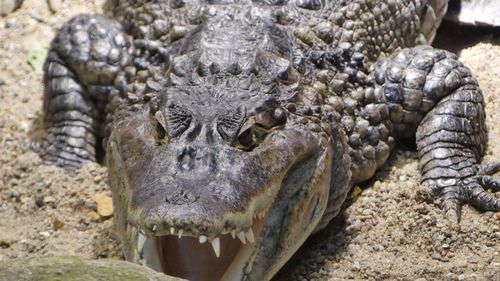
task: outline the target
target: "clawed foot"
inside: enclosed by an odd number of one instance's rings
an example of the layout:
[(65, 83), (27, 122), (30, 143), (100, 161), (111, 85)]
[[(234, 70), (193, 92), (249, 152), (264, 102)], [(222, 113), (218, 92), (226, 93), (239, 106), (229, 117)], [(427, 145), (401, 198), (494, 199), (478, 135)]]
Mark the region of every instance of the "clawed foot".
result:
[(500, 170), (500, 161), (479, 166), (477, 174), (475, 177), (467, 178), (461, 180), (457, 179), (452, 179), (440, 180), (443, 181), (454, 181), (459, 183), (457, 184), (447, 186), (441, 190), (441, 194), (443, 197), (443, 209), (447, 218), (453, 222), (458, 223), (460, 219), (461, 205), (465, 203), (468, 203), (481, 210), (488, 211), (500, 211), (500, 199), (497, 198), (485, 189), (490, 189), (494, 192), (500, 191), (500, 178), (491, 176)]

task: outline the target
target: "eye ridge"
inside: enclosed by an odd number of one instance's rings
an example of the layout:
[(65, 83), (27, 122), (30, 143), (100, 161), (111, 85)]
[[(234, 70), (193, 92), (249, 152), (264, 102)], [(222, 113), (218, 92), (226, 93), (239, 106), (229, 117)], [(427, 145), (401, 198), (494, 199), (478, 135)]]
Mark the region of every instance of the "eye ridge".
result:
[[(159, 125), (164, 129), (166, 135), (171, 138), (179, 136), (183, 132), (188, 128), (192, 120), (192, 116), (188, 111), (181, 107), (171, 103), (165, 111), (165, 114), (160, 110), (154, 113)], [(159, 134), (161, 134), (161, 129)]]
[(232, 142), (236, 137), (240, 129), (243, 124), (245, 117), (245, 111), (240, 107), (238, 109), (223, 115), (219, 115), (217, 118), (217, 130), (221, 136), (225, 141)]

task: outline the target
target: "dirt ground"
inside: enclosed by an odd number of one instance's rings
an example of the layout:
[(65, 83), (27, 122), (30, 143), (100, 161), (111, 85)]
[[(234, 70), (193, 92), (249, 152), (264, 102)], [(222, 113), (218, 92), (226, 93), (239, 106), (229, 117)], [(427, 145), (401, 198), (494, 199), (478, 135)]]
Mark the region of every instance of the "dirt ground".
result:
[[(42, 135), (41, 114), (43, 86), (41, 72), (36, 70), (28, 63), (48, 46), (56, 31), (68, 18), (79, 13), (101, 11), (103, 0), (95, 1), (76, 0), (68, 1), (55, 13), (50, 11), (45, 1), (26, 0), (20, 9), (0, 20), (0, 262), (20, 258), (47, 255), (78, 255), (90, 258), (122, 258), (109, 209), (110, 192), (106, 184), (106, 169), (97, 164), (87, 164), (76, 176), (70, 176), (57, 167), (41, 165), (39, 157), (28, 148)], [(464, 206), (460, 230), (450, 230), (437, 204), (422, 192), (418, 182), (417, 155), (412, 145), (400, 144), (388, 163), (379, 171), (374, 179), (356, 189), (355, 193), (345, 205), (344, 212), (324, 230), (311, 237), (274, 280), (500, 280), (500, 213), (480, 212), (468, 206)], [(484, 91), (490, 142), (485, 161), (500, 160), (500, 77), (500, 36), (498, 30), (466, 30), (450, 25), (438, 35), (437, 45), (459, 53), (461, 58), (475, 73)]]

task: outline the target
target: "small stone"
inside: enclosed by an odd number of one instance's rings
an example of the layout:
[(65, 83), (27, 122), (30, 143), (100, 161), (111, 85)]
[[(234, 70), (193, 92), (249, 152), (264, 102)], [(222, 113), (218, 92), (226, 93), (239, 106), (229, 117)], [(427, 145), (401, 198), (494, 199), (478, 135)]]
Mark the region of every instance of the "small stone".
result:
[(44, 205), (43, 196), (36, 196), (35, 199), (35, 205), (39, 208), (43, 207)]
[(19, 167), (21, 171), (26, 172), (28, 170), (29, 166), (28, 162), (24, 160), (19, 160), (18, 163)]
[(53, 225), (53, 230), (57, 231), (57, 230), (61, 229), (64, 225), (64, 223), (57, 219), (56, 218), (53, 222), (52, 227)]
[(46, 231), (41, 231), (43, 232), (39, 232), (39, 233), (41, 236), (46, 238), (50, 236), (51, 234), (50, 233)]
[(0, 2), (0, 16), (3, 16), (8, 14), (12, 12), (16, 9), (22, 4), (22, 0), (3, 0), (1, 1)]
[(50, 196), (45, 196), (43, 199), (43, 203), (45, 204), (49, 204), (57, 202), (56, 201), (56, 199), (54, 197)]
[(41, 15), (36, 12), (32, 11), (33, 12), (29, 12), (28, 15), (32, 18), (39, 22), (45, 22), (45, 18)]
[(460, 274), (459, 276), (458, 274), (458, 280), (461, 281), (461, 280), (465, 280), (465, 275), (464, 274)]
[(371, 215), (372, 213), (371, 209), (363, 209), (362, 214), (362, 215), (367, 216)]
[(94, 177), (94, 183), (96, 183), (96, 184), (101, 182), (102, 180), (103, 182), (104, 176), (102, 175), (98, 175)]
[(11, 28), (16, 27), (17, 23), (17, 20), (14, 18), (10, 18), (5, 21), (5, 28), (7, 29)]
[(450, 245), (448, 244), (443, 244), (442, 247), (444, 249), (449, 249), (450, 247)]
[(458, 264), (459, 267), (466, 268), (468, 267), (468, 264), (467, 260), (459, 260), (457, 264)]
[(0, 240), (0, 248), (5, 249), (10, 247), (11, 246), (11, 242), (9, 241)]
[(351, 269), (353, 271), (359, 271), (361, 268), (360, 263), (358, 261), (354, 261), (352, 264)]
[(97, 206), (97, 212), (100, 216), (104, 218), (108, 218), (112, 216), (113, 214), (112, 198), (110, 196), (100, 193), (102, 194), (96, 194), (91, 198), (96, 202)]
[(100, 216), (97, 212), (91, 211), (90, 210), (87, 214), (87, 215), (92, 221), (96, 222), (100, 220)]
[(48, 0), (49, 9), (50, 9), (52, 13), (57, 13), (60, 9), (61, 11), (62, 5), (62, 0)]

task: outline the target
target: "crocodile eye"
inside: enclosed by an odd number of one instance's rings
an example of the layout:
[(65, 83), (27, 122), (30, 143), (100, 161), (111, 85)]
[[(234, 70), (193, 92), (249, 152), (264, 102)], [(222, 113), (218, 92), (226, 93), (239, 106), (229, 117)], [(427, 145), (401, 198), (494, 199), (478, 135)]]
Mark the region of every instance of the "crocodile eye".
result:
[(264, 141), (264, 140), (270, 132), (281, 127), (285, 124), (286, 120), (286, 116), (283, 110), (278, 108), (271, 111), (261, 112), (257, 116), (249, 118), (247, 120), (239, 132), (236, 139), (237, 143), (236, 146), (244, 150), (250, 150), (254, 148)]
[(266, 137), (270, 132), (272, 130), (269, 130), (256, 123), (251, 124), (253, 125), (246, 126), (241, 130), (237, 137), (237, 142), (238, 140), (237, 147), (247, 151), (252, 149), (259, 145)]
[(250, 127), (245, 130), (241, 132), (240, 133), (237, 138), (238, 143), (243, 147), (251, 147), (253, 143), (253, 136), (252, 127)]

